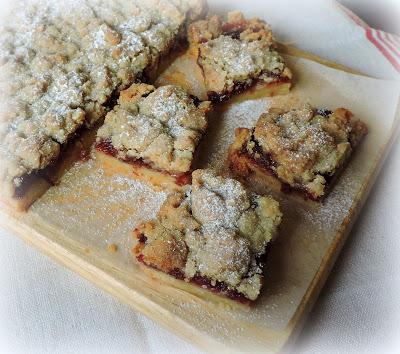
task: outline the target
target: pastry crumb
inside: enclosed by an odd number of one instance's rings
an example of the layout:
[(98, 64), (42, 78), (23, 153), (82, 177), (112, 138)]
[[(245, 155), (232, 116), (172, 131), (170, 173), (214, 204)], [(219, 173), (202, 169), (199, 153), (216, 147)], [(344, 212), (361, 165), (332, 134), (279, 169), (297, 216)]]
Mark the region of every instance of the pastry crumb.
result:
[(112, 243), (107, 246), (107, 250), (111, 253), (116, 253), (118, 250), (118, 246), (116, 244)]

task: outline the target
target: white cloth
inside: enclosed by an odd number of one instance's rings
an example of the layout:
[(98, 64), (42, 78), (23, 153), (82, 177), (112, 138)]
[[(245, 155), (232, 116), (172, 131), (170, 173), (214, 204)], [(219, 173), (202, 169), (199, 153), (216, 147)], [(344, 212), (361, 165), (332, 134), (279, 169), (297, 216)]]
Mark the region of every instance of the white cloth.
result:
[[(114, 299), (85, 280), (60, 266), (0, 229), (0, 352), (61, 353), (127, 353), (168, 352), (175, 353), (196, 352), (195, 348)], [(341, 353), (348, 352), (379, 353), (400, 352), (400, 305), (398, 298), (400, 279), (399, 271), (400, 237), (400, 187), (398, 183), (400, 170), (400, 144), (396, 143), (388, 158), (329, 279), (299, 339), (293, 348), (295, 352), (314, 353)], [(398, 79), (398, 72), (366, 37), (366, 29), (355, 24), (332, 0), (310, 1), (271, 0), (263, 2), (259, 0), (243, 1), (238, 6), (232, 5), (233, 0), (221, 0), (214, 5), (221, 9), (242, 8), (246, 14), (261, 16), (271, 23), (279, 39), (334, 61), (347, 65), (372, 76), (389, 79)], [(253, 5), (263, 6), (263, 11), (255, 11)]]

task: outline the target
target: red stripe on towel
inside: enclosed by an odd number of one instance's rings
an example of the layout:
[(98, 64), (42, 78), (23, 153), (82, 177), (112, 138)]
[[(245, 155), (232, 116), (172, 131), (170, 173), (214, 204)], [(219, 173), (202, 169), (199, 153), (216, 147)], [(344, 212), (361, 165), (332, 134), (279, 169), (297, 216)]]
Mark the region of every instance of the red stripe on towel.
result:
[(400, 44), (396, 43), (395, 40), (392, 35), (388, 34), (387, 32), (383, 32), (383, 34), (385, 38), (389, 45), (392, 45), (394, 49), (393, 49), (400, 57)]
[(384, 55), (397, 71), (400, 73), (400, 64), (384, 46), (380, 41), (376, 34), (376, 31), (369, 27), (370, 28), (366, 28), (366, 35), (369, 41), (377, 47), (380, 52)]
[(346, 7), (338, 2), (336, 2), (337, 6), (340, 7), (341, 10), (345, 12), (347, 16), (351, 19), (358, 25), (364, 28), (368, 28), (369, 27), (368, 24), (359, 17), (356, 14)]
[(383, 34), (384, 32), (378, 30), (376, 31), (377, 37), (390, 51), (392, 55), (393, 53), (395, 57), (397, 57), (397, 59), (395, 58), (396, 60), (399, 59), (400, 58), (400, 54), (398, 50), (386, 39), (384, 38)]

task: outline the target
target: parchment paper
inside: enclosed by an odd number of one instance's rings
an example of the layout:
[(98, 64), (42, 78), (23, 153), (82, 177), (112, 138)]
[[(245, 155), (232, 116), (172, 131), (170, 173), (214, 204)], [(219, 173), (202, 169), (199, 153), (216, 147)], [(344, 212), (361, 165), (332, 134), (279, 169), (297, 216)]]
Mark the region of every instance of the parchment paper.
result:
[[(283, 195), (278, 195), (284, 213), (284, 217), (279, 238), (273, 246), (266, 270), (265, 288), (256, 306), (249, 311), (217, 309), (202, 302), (186, 301), (183, 296), (173, 300), (173, 311), (189, 323), (201, 328), (204, 332), (212, 334), (233, 342), (246, 335), (252, 326), (281, 330), (289, 323), (334, 239), (372, 168), (392, 133), (400, 89), (400, 83), (379, 80), (354, 75), (328, 68), (314, 62), (288, 56), (288, 64), (295, 74), (296, 81), (290, 96), (307, 100), (314, 106), (331, 109), (342, 107), (348, 108), (359, 118), (366, 122), (370, 131), (368, 136), (353, 157), (331, 193), (322, 205), (316, 207), (298, 203)], [(130, 254), (130, 249), (134, 243), (131, 233), (137, 223), (152, 218), (165, 198), (165, 194), (155, 192), (142, 183), (117, 176), (109, 176), (92, 160), (84, 163), (77, 163), (64, 177), (60, 185), (52, 188), (35, 204), (24, 218), (26, 222), (44, 221), (59, 231), (62, 236), (80, 244), (89, 251), (97, 254), (127, 274), (141, 272)], [(228, 146), (232, 141), (234, 128), (241, 126), (249, 128), (273, 101), (269, 98), (242, 101), (238, 100), (219, 108), (211, 118), (210, 127), (200, 146), (200, 156), (197, 166), (223, 169)], [(250, 325), (236, 328), (235, 332), (226, 324), (232, 319)], [(108, 243), (116, 243), (119, 251), (112, 255), (106, 251)]]

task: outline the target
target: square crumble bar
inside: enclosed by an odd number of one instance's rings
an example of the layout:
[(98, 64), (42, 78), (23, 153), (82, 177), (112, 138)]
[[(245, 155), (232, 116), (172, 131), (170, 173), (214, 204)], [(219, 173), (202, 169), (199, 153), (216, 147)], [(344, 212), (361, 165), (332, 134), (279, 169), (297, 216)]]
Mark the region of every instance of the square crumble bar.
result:
[(340, 108), (334, 111), (315, 109), (308, 105), (302, 107), (289, 110), (275, 108), (270, 109), (268, 113), (262, 114), (255, 126), (252, 130), (245, 128), (237, 128), (235, 132), (235, 139), (229, 150), (229, 161), (231, 170), (237, 175), (245, 177), (254, 172), (265, 184), (287, 192), (295, 192), (309, 199), (317, 201), (321, 200), (326, 196), (328, 189), (341, 172), (353, 151), (368, 132), (367, 126), (361, 121), (354, 118), (352, 113), (346, 109)]
[(288, 93), (292, 79), (292, 73), (285, 63), (282, 57), (276, 50), (276, 45), (270, 27), (263, 21), (257, 18), (246, 20), (241, 12), (236, 11), (228, 14), (228, 21), (224, 23), (219, 16), (214, 16), (206, 20), (197, 21), (189, 26), (189, 42), (193, 50), (198, 52), (198, 63), (203, 72), (208, 98), (213, 101), (223, 101), (228, 99), (233, 95), (241, 92), (254, 85), (261, 86), (271, 91), (271, 95)]
[(184, 90), (177, 86), (168, 85), (157, 88), (146, 84), (135, 84), (121, 93), (117, 106), (107, 114), (104, 124), (99, 130), (97, 134), (96, 148), (98, 157), (108, 170), (113, 169), (149, 183), (155, 187), (165, 189), (179, 189), (191, 182), (191, 170), (196, 148), (207, 126), (207, 113), (210, 109), (210, 101), (199, 102), (191, 98)]
[(261, 291), (263, 276), (263, 267), (268, 246), (275, 237), (282, 215), (279, 208), (279, 203), (270, 197), (249, 194), (238, 181), (215, 175), (211, 170), (195, 170), (193, 174), (193, 185), (184, 193), (177, 193), (169, 196), (158, 213), (156, 219), (139, 225), (133, 232), (138, 242), (133, 251), (138, 261), (147, 266), (185, 281), (208, 289), (220, 295), (245, 303), (256, 300)]

